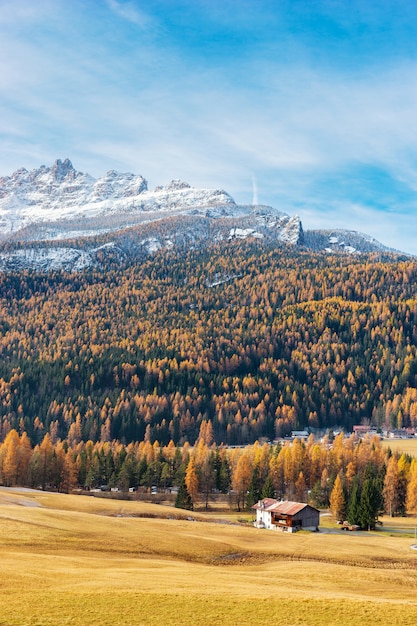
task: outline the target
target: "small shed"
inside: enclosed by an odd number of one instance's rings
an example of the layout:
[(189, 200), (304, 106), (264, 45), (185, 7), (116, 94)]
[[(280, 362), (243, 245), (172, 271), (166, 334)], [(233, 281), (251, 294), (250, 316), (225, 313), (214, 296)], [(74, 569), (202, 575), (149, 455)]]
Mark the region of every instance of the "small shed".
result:
[(256, 512), (256, 516), (255, 527), (290, 532), (295, 532), (302, 529), (305, 530), (317, 531), (319, 527), (320, 512), (315, 508), (305, 503), (301, 503), (289, 501), (280, 501), (270, 498), (264, 498), (252, 507)]

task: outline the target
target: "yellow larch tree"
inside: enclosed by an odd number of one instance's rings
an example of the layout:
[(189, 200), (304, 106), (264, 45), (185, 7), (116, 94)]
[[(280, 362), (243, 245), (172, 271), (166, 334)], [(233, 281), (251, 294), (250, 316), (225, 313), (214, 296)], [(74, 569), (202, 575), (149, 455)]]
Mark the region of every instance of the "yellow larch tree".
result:
[(240, 455), (232, 477), (232, 487), (236, 494), (238, 511), (245, 507), (247, 492), (250, 484), (252, 473), (252, 464), (249, 455), (246, 450)]
[(336, 477), (330, 497), (330, 508), (334, 516), (337, 520), (341, 520), (344, 518), (346, 505), (345, 497), (342, 480), (339, 473)]
[(17, 484), (17, 479), (19, 459), (18, 453), (20, 440), (16, 430), (13, 429), (8, 432), (2, 447), (2, 456), (1, 473), (3, 482), (7, 486), (13, 486)]
[(406, 507), (408, 512), (416, 514), (417, 512), (417, 460), (413, 459), (411, 463), (410, 470), (410, 476), (407, 488), (407, 492)]
[(185, 482), (187, 490), (191, 498), (193, 504), (196, 504), (198, 502), (199, 490), (199, 482), (195, 462), (193, 456), (191, 456), (187, 466), (185, 478)]
[(399, 486), (400, 478), (397, 459), (392, 455), (388, 462), (384, 481), (383, 494), (385, 510), (391, 517), (395, 514), (398, 508), (399, 502), (398, 493), (399, 495)]

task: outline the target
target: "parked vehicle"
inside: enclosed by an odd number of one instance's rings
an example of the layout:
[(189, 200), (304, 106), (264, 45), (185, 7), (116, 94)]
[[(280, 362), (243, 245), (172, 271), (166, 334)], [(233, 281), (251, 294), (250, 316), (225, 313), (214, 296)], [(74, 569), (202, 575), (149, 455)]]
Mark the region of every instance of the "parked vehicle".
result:
[(347, 521), (343, 521), (342, 526), (342, 530), (349, 531), (356, 531), (360, 530), (360, 526), (355, 524), (351, 524)]

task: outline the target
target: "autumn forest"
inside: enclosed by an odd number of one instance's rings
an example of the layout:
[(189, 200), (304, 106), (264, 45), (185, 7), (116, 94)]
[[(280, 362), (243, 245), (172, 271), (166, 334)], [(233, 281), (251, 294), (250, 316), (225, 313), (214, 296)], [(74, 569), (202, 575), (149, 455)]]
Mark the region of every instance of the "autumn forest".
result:
[[(231, 242), (227, 250), (215, 245), (205, 250), (189, 250), (178, 256), (163, 250), (137, 264), (111, 265), (104, 270), (86, 270), (81, 273), (7, 273), (0, 275), (0, 410), (3, 465), (11, 439), (30, 456), (43, 445), (65, 454), (72, 449), (72, 468), (65, 480), (78, 484), (116, 481), (123, 465), (126, 484), (173, 482), (173, 477), (183, 461), (165, 468), (165, 480), (161, 477), (163, 458), (156, 475), (149, 475), (149, 454), (137, 457), (138, 445), (160, 450), (183, 450), (204, 440), (208, 446), (246, 445), (287, 436), (294, 429), (309, 428), (312, 432), (341, 429), (350, 432), (353, 424), (368, 423), (378, 428), (417, 426), (417, 265), (413, 260), (386, 255), (328, 256), (263, 245), (258, 242)], [(233, 484), (233, 463), (217, 451), (216, 487), (221, 490)], [(319, 474), (304, 476), (306, 490), (322, 480), (323, 462)], [(135, 469), (126, 470), (124, 461), (134, 449)], [(343, 467), (326, 468), (333, 482)], [(270, 471), (257, 480), (259, 494)], [(51, 481), (33, 469), (39, 484)], [(274, 490), (283, 493), (289, 488), (278, 484), (275, 476)], [(300, 473), (299, 467), (291, 481), (293, 490)]]
[(258, 243), (231, 243), (227, 255), (220, 246), (204, 251), (190, 251), (179, 257), (163, 251), (135, 266), (71, 274), (0, 274), (0, 382), (1, 440), (12, 429), (26, 433), (34, 445), (48, 433), (55, 440), (102, 442), (116, 440), (126, 443), (148, 439), (164, 445), (196, 442), (202, 420), (211, 421), (215, 443), (232, 445), (252, 443), (263, 437), (271, 440), (301, 428), (346, 428), (367, 421), (378, 427), (417, 426), (417, 327), (416, 262), (394, 258), (330, 256), (263, 247)]

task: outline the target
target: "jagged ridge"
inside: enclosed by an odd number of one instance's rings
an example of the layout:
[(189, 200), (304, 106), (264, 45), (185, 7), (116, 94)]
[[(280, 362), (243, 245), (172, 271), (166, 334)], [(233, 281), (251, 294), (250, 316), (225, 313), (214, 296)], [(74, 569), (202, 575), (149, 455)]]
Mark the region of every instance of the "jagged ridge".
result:
[[(19, 243), (18, 248), (0, 252), (0, 270), (24, 269), (77, 271), (87, 267), (97, 266), (110, 255), (124, 260), (141, 258), (163, 248), (202, 247), (211, 243), (250, 238), (294, 245), (302, 245), (316, 251), (356, 254), (363, 252), (390, 250), (370, 237), (353, 231), (303, 231), (299, 216), (291, 216), (270, 206), (238, 205), (228, 193), (220, 189), (197, 189), (180, 180), (173, 180), (168, 184), (149, 191), (147, 182), (143, 176), (111, 170), (99, 179), (75, 170), (69, 159), (58, 160), (50, 167), (42, 166), (29, 172), (23, 168), (6, 177), (0, 178), (0, 240)], [(108, 234), (104, 247), (87, 239)], [(82, 247), (69, 241), (83, 239)]]
[(88, 174), (76, 171), (68, 159), (56, 161), (50, 168), (43, 166), (30, 172), (21, 168), (8, 177), (0, 178), (0, 235), (5, 239), (43, 240), (48, 239), (61, 239), (70, 236), (92, 234), (88, 231), (105, 231), (114, 230), (145, 221), (151, 221), (164, 217), (164, 212), (171, 214), (204, 207), (236, 206), (231, 196), (222, 190), (193, 189), (187, 183), (173, 181), (165, 187), (159, 187), (150, 193), (146, 180), (141, 176), (130, 173), (120, 173), (110, 170), (98, 181)]

